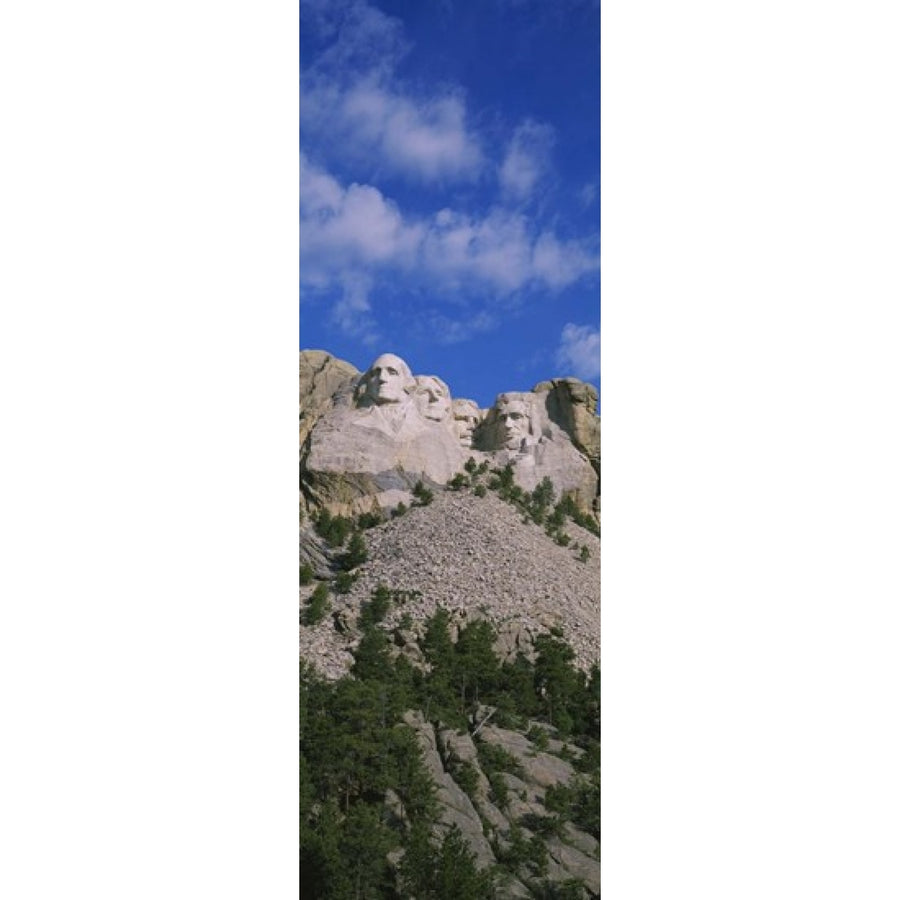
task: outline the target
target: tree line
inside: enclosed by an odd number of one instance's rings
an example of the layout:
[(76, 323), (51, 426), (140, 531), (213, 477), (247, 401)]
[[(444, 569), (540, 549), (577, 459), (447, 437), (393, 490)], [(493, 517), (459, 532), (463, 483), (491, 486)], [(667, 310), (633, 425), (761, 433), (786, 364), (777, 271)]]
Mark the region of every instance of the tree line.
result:
[[(421, 710), (433, 724), (471, 730), (479, 708), (492, 707), (494, 724), (525, 731), (529, 720), (544, 721), (585, 752), (571, 761), (584, 775), (572, 786), (548, 795), (548, 807), (558, 822), (567, 819), (599, 837), (600, 666), (585, 673), (573, 667), (574, 653), (559, 631), (537, 637), (533, 661), (520, 653), (513, 661), (500, 661), (494, 651), (496, 632), (486, 620), (469, 621), (452, 640), (449, 613), (440, 607), (426, 622), (421, 646), (427, 666), (415, 666), (404, 656), (392, 652), (392, 639), (381, 626), (396, 594), (381, 584), (362, 608), (359, 623), (363, 635), (355, 651), (351, 674), (335, 682), (326, 682), (303, 660), (300, 666), (300, 840), (302, 897), (330, 900), (415, 897), (419, 900), (490, 900), (500, 890), (503, 880), (521, 869), (536, 850), (528, 847), (516, 858), (514, 843), (495, 869), (479, 871), (462, 835), (452, 828), (439, 842), (431, 838), (438, 813), (433, 784), (427, 773), (413, 731), (401, 720), (405, 710)], [(505, 761), (492, 759), (486, 744), (479, 744), (479, 758), (489, 779), (494, 800), (501, 806), (505, 782), (497, 776)], [(546, 897), (582, 898), (584, 894), (578, 885), (555, 885), (545, 880), (540, 887)]]

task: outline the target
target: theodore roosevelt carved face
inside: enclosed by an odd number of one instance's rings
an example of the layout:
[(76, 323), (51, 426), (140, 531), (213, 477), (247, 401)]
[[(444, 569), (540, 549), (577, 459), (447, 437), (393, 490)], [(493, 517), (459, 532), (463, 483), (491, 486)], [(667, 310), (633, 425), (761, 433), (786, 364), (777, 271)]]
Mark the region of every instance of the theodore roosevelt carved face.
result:
[(473, 401), (466, 399), (452, 400), (452, 405), (455, 429), (461, 443), (466, 447), (472, 447), (474, 431), (480, 423), (482, 418), (482, 412)]

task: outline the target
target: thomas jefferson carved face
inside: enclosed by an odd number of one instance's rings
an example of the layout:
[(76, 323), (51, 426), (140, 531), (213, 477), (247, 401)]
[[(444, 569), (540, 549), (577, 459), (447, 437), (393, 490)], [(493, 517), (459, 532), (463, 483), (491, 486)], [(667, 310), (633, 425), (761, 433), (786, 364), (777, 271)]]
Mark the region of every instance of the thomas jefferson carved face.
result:
[(434, 376), (420, 376), (416, 378), (417, 390), (417, 397), (422, 415), (428, 420), (442, 422), (449, 418), (451, 407), (451, 399), (449, 389), (442, 380)]
[(362, 378), (363, 396), (371, 403), (379, 404), (398, 403), (406, 399), (408, 393), (414, 383), (410, 369), (403, 360), (392, 354), (383, 354), (376, 359)]

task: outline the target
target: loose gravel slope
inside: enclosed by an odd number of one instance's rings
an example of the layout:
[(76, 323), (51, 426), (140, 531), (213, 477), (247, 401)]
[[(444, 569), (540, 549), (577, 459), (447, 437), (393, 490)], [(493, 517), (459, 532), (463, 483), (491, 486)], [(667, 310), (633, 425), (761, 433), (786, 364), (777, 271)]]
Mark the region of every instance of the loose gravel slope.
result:
[[(403, 516), (364, 532), (369, 552), (369, 561), (358, 569), (359, 579), (347, 595), (332, 595), (332, 610), (341, 621), (353, 623), (360, 608), (380, 582), (392, 589), (421, 592), (421, 596), (393, 609), (385, 624), (395, 627), (405, 612), (413, 619), (412, 633), (440, 604), (450, 611), (456, 625), (484, 616), (498, 628), (500, 652), (509, 655), (529, 648), (534, 636), (557, 624), (576, 653), (576, 663), (585, 669), (600, 658), (600, 539), (569, 521), (564, 528), (573, 542), (567, 547), (558, 546), (539, 525), (523, 521), (522, 512), (490, 493), (481, 499), (468, 492), (437, 492), (431, 505), (412, 508)], [(332, 614), (315, 628), (300, 627), (300, 654), (331, 678), (340, 676), (352, 662), (349, 652), (358, 639), (354, 629), (343, 635), (336, 630)], [(590, 556), (585, 563), (578, 559), (582, 545), (588, 548)], [(312, 590), (312, 586), (300, 589), (301, 606)]]

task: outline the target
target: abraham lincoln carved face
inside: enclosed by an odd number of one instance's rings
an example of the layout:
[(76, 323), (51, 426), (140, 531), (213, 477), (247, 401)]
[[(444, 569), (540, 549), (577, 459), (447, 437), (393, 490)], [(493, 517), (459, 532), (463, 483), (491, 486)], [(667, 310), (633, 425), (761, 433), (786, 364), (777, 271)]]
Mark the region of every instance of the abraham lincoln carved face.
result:
[(502, 400), (498, 405), (497, 417), (498, 427), (498, 436), (503, 447), (511, 449), (519, 449), (529, 438), (531, 434), (529, 407), (522, 401), (514, 399)]

